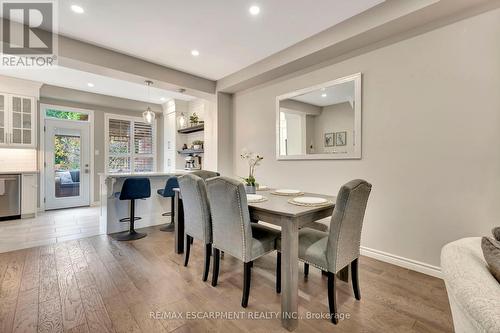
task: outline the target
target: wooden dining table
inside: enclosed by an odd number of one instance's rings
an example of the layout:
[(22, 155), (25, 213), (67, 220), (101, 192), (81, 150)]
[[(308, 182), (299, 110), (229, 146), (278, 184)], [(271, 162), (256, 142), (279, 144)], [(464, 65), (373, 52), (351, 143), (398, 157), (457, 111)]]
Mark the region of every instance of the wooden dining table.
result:
[[(281, 267), (282, 271), (281, 275), (282, 281), (281, 300), (282, 326), (288, 330), (292, 331), (297, 328), (299, 315), (298, 310), (298, 287), (299, 265), (298, 255), (299, 249), (299, 230), (312, 222), (331, 216), (333, 211), (336, 197), (334, 196), (310, 193), (304, 193), (303, 196), (308, 196), (321, 197), (332, 201), (327, 205), (314, 207), (300, 206), (289, 203), (293, 196), (287, 196), (271, 194), (273, 190), (257, 192), (268, 199), (264, 202), (248, 204), (251, 221), (261, 221), (281, 227), (281, 250), (282, 256)], [(174, 198), (176, 211), (175, 216), (175, 249), (176, 253), (183, 253), (184, 225), (182, 207), (182, 199), (178, 190)], [(342, 273), (339, 277), (344, 280), (348, 277)]]

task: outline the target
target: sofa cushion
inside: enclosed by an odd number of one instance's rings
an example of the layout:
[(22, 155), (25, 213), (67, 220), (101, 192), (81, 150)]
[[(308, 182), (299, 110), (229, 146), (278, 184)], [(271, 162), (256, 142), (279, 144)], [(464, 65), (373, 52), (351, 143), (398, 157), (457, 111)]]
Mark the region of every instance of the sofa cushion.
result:
[(441, 265), (450, 303), (456, 333), (483, 332), (500, 332), (500, 290), (499, 284), (489, 270), (484, 258), (481, 247), (481, 236), (457, 240), (444, 246), (441, 255)]
[(71, 177), (74, 183), (79, 183), (80, 181), (80, 171), (78, 170), (72, 170), (70, 171)]
[(481, 245), (483, 252), (484, 257), (488, 265), (491, 272), (496, 279), (496, 280), (500, 282), (500, 242), (488, 237), (483, 237), (482, 240)]
[(58, 176), (60, 177), (61, 184), (72, 184), (73, 182), (73, 180), (69, 171), (61, 171), (63, 172), (58, 172)]
[(500, 227), (495, 227), (492, 231), (492, 233), (494, 237), (497, 241), (500, 241)]

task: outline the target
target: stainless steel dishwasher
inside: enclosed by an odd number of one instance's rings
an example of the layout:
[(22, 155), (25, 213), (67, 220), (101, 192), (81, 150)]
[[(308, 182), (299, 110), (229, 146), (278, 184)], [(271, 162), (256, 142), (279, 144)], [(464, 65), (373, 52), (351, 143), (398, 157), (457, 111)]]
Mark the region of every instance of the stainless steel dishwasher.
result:
[(0, 174), (0, 221), (15, 219), (19, 219), (21, 216), (21, 178), (19, 174)]

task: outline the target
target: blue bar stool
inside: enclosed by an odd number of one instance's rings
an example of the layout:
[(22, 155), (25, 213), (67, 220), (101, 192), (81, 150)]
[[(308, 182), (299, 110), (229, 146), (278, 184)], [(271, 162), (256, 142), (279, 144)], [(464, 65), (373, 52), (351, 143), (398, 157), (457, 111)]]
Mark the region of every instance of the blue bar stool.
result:
[(120, 233), (115, 236), (115, 239), (122, 241), (137, 240), (145, 237), (147, 235), (144, 233), (140, 233), (136, 232), (134, 227), (134, 223), (137, 219), (135, 216), (135, 200), (149, 198), (151, 195), (151, 191), (150, 180), (147, 178), (127, 178), (124, 182), (119, 196), (119, 200), (130, 200), (130, 215), (129, 219), (130, 223), (130, 227), (129, 231)]
[(157, 192), (160, 196), (167, 198), (171, 198), (171, 213), (167, 212), (162, 214), (162, 216), (171, 216), (171, 223), (159, 229), (162, 231), (167, 232), (173, 232), (175, 228), (174, 225), (174, 217), (175, 212), (174, 201), (174, 196), (175, 194), (173, 190), (175, 188), (179, 188), (178, 179), (174, 176), (169, 178), (168, 178), (164, 189), (158, 189)]

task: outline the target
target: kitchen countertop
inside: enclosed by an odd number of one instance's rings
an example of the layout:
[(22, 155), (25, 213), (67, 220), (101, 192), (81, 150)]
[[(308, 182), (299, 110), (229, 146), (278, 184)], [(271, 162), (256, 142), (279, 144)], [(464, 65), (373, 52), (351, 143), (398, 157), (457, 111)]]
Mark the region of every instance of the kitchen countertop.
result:
[(135, 177), (149, 177), (170, 176), (176, 176), (185, 174), (191, 172), (188, 170), (175, 170), (171, 172), (146, 172), (124, 173), (99, 173), (99, 176), (107, 178), (114, 178)]
[(38, 171), (0, 171), (0, 175), (9, 174), (36, 174), (40, 172)]

